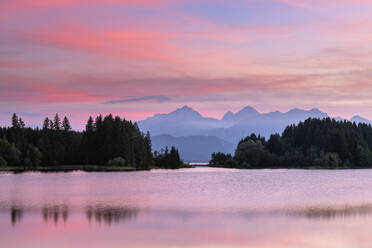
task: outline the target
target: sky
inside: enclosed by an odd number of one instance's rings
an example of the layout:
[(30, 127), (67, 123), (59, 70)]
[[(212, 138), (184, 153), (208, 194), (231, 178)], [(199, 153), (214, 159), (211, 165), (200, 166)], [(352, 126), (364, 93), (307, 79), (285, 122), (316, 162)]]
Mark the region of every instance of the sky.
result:
[(136, 121), (157, 113), (165, 113), (187, 104), (205, 116), (220, 118), (227, 111), (236, 111), (248, 105), (253, 106), (261, 112), (284, 111), (294, 108), (310, 109), (316, 107), (332, 116), (350, 117), (357, 114), (372, 119), (372, 0), (207, 0), (0, 0), (0, 125), (9, 125), (11, 114), (17, 112), (30, 126), (41, 125), (45, 117), (53, 117), (56, 112), (69, 117), (75, 130), (81, 128), (90, 115), (111, 113)]

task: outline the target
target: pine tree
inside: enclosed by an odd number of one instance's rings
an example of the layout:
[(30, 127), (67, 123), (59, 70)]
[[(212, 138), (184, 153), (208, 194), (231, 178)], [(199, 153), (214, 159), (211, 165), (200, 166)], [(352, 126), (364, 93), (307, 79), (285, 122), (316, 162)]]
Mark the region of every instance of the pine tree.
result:
[(54, 130), (54, 125), (53, 121), (49, 119), (49, 128), (50, 130)]
[(53, 129), (58, 131), (61, 130), (61, 121), (59, 117), (58, 113), (57, 113), (54, 118), (53, 127)]
[(62, 123), (62, 127), (65, 132), (66, 130), (66, 132), (71, 130), (71, 126), (69, 121), (67, 117), (65, 116)]
[(145, 169), (148, 169), (153, 166), (153, 162), (152, 147), (151, 137), (149, 131), (147, 131), (146, 136), (144, 138), (144, 145), (145, 145), (144, 149), (145, 155), (144, 157)]
[(19, 127), (21, 128), (25, 128), (25, 124), (23, 120), (21, 119), (23, 118), (19, 118)]
[(43, 124), (43, 130), (45, 130), (49, 129), (49, 128), (50, 124), (49, 126), (50, 121), (48, 117), (46, 117)]
[(179, 153), (177, 149), (173, 146), (172, 145), (169, 157), (169, 167), (172, 169), (176, 169), (180, 167), (181, 163)]
[(97, 132), (100, 133), (102, 131), (103, 125), (103, 119), (102, 115), (98, 115), (100, 116), (96, 117), (95, 121), (94, 126)]
[(152, 143), (150, 133), (148, 130), (145, 136), (145, 143), (150, 150), (151, 152), (152, 147)]
[(94, 125), (92, 116), (90, 116), (87, 122), (86, 127), (86, 132), (93, 132), (94, 128)]
[(12, 117), (12, 127), (15, 128), (19, 128), (20, 127), (19, 124), (19, 120), (17, 115), (16, 114), (15, 112)]

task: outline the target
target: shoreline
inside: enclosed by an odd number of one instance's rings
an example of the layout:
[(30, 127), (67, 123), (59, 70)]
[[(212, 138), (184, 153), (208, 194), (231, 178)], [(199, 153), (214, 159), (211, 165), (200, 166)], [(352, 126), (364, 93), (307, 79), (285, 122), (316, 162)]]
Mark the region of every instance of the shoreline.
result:
[(263, 168), (243, 168), (233, 167), (213, 166), (210, 165), (206, 167), (215, 168), (230, 169), (249, 170), (284, 170), (282, 169), (289, 170), (360, 170), (367, 169), (365, 170), (372, 169), (372, 167), (367, 167), (369, 168), (363, 167), (354, 167), (350, 168), (346, 167), (337, 167), (339, 168), (331, 167), (314, 166), (310, 167), (296, 167), (298, 168), (290, 167), (279, 167), (269, 168), (271, 167)]
[(71, 172), (75, 171), (94, 172), (121, 172), (138, 171), (136, 168), (132, 167), (114, 167), (102, 166), (92, 165), (84, 166), (80, 165), (78, 166), (58, 166), (36, 167), (31, 168), (17, 167), (0, 167), (0, 173), (13, 173), (34, 172), (40, 172), (44, 173), (53, 172)]
[[(92, 172), (124, 172), (145, 171), (149, 171), (153, 169), (163, 169), (161, 168), (151, 168), (148, 170), (141, 170), (134, 167), (125, 167), (113, 166), (91, 165), (66, 165), (62, 166), (52, 166), (40, 167), (26, 168), (17, 166), (13, 167), (0, 167), (0, 173), (14, 173), (37, 172), (45, 173), (62, 172), (71, 172), (75, 171)], [(194, 166), (185, 165), (177, 169), (194, 168)]]

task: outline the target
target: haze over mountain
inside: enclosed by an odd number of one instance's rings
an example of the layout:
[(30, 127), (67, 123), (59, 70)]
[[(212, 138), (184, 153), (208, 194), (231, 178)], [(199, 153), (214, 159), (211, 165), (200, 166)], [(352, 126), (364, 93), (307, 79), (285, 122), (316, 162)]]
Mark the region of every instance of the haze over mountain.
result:
[(157, 114), (142, 121), (139, 121), (138, 124), (141, 129), (145, 131), (150, 131), (153, 136), (155, 135), (168, 134), (175, 136), (201, 135), (215, 128), (223, 127), (222, 123), (217, 119), (210, 118), (204, 117), (196, 111), (186, 106), (185, 106), (167, 114)]
[(285, 113), (282, 113), (278, 111), (266, 113), (260, 113), (253, 108), (249, 106), (234, 114), (230, 112), (226, 113), (220, 121), (224, 127), (211, 130), (205, 133), (207, 135), (214, 135), (220, 138), (231, 142), (236, 143), (242, 138), (252, 133), (255, 133), (267, 137), (274, 133), (281, 133), (288, 124), (295, 124), (310, 117), (315, 118), (326, 118), (328, 115), (315, 108), (309, 110), (293, 109)]
[(372, 121), (362, 117), (358, 115), (354, 116), (349, 120), (352, 122), (354, 122), (358, 124), (360, 123), (364, 123), (372, 125)]
[[(139, 127), (144, 131), (149, 131), (153, 137), (153, 150), (159, 150), (167, 146), (175, 146), (179, 148), (183, 159), (187, 161), (208, 161), (212, 152), (216, 152), (233, 153), (236, 143), (242, 138), (253, 133), (268, 137), (274, 133), (281, 133), (287, 125), (295, 124), (308, 118), (325, 118), (330, 116), (326, 113), (322, 112), (316, 108), (309, 110), (305, 110), (296, 108), (284, 113), (277, 111), (266, 113), (260, 113), (252, 107), (248, 106), (235, 113), (229, 111), (220, 119), (204, 117), (198, 112), (187, 106), (185, 106), (167, 114), (157, 114), (144, 120), (138, 122)], [(358, 123), (365, 123), (372, 124), (370, 120), (364, 118), (359, 116), (353, 116), (350, 121)], [(337, 120), (347, 120), (341, 117), (336, 117)]]
[(284, 113), (278, 111), (266, 113), (260, 113), (252, 107), (248, 106), (236, 113), (228, 112), (220, 119), (204, 117), (199, 113), (188, 106), (184, 106), (168, 114), (157, 114), (142, 121), (138, 122), (139, 127), (145, 131), (150, 131), (153, 136), (165, 134), (171, 135), (177, 137), (183, 136), (198, 135), (215, 136), (230, 142), (236, 143), (243, 137), (248, 135), (253, 132), (264, 136), (268, 136), (273, 133), (281, 133), (285, 127), (289, 124), (297, 123), (310, 117), (317, 118), (324, 118), (329, 116), (315, 108), (310, 110), (294, 109)]

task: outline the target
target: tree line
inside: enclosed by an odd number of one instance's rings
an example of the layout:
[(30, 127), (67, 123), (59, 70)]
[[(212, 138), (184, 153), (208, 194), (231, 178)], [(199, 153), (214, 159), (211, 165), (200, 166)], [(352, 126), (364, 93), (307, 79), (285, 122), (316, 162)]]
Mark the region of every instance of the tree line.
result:
[(210, 166), (217, 166), (233, 168), (245, 168), (249, 169), (270, 168), (372, 168), (372, 129), (371, 125), (362, 123), (357, 124), (349, 121), (337, 121), (331, 118), (319, 119), (314, 119), (310, 118), (295, 125), (290, 125), (286, 127), (282, 135), (274, 134), (267, 140), (259, 135), (253, 134), (241, 140), (236, 148), (234, 156), (230, 154), (214, 153), (210, 162)]
[(34, 128), (26, 127), (24, 120), (13, 113), (11, 127), (0, 127), (0, 166), (32, 168), (35, 167), (57, 167), (60, 165), (92, 165), (132, 167), (136, 169), (145, 170), (153, 168), (179, 168), (184, 164), (180, 158), (178, 150), (172, 147), (170, 153), (166, 147), (165, 151), (152, 153), (152, 148), (150, 133), (143, 134), (135, 123), (110, 114), (104, 117), (100, 115), (95, 118), (89, 117), (84, 131), (81, 132), (72, 130), (69, 119), (65, 116), (62, 120), (57, 113), (53, 119), (45, 118), (43, 123), (42, 128)]

